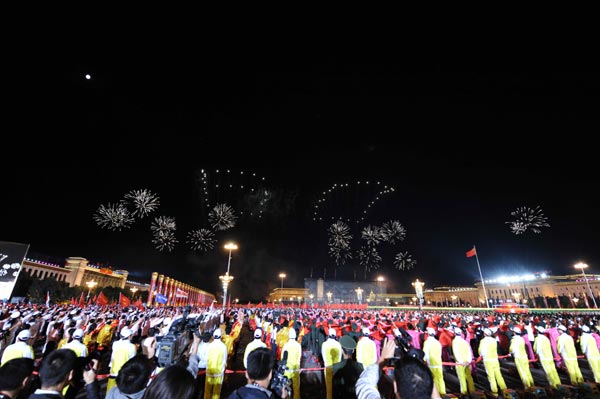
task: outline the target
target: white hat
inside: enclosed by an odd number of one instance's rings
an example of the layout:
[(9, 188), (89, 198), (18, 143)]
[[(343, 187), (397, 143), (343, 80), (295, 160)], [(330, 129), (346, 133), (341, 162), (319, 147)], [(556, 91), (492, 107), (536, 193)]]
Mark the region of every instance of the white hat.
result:
[(12, 312), (10, 317), (14, 319), (19, 318), (21, 316), (21, 312), (17, 311), (13, 311), (15, 312)]
[(564, 332), (568, 331), (567, 330), (567, 328), (563, 325), (562, 324), (558, 326), (558, 329)]
[(362, 334), (366, 336), (370, 335), (370, 331), (368, 327), (363, 327), (362, 330)]
[(544, 333), (546, 331), (544, 327), (542, 326), (538, 326), (536, 327), (539, 333)]
[(74, 331), (73, 336), (74, 339), (79, 339), (83, 337), (84, 335), (84, 331), (81, 329), (79, 328)]
[(122, 328), (120, 335), (122, 338), (127, 338), (131, 336), (133, 332), (132, 330), (126, 327)]
[(434, 336), (436, 334), (436, 330), (434, 328), (428, 327), (427, 329), (427, 333), (432, 336)]
[(483, 331), (485, 335), (490, 336), (492, 335), (492, 331), (488, 328), (485, 328)]
[(588, 333), (586, 332), (590, 332), (590, 328), (586, 325), (583, 325), (582, 327), (582, 331)]
[(521, 334), (522, 331), (521, 330), (519, 327), (515, 326), (513, 329), (513, 333), (514, 332), (517, 334)]
[(213, 337), (216, 339), (220, 339), (222, 335), (222, 330), (219, 328), (217, 328), (213, 333)]
[(455, 327), (454, 330), (455, 335), (462, 335), (462, 331), (459, 327)]
[(294, 339), (294, 341), (297, 337), (297, 336), (296, 332), (294, 328), (291, 328), (289, 331), (289, 339)]
[[(335, 329), (330, 327), (328, 333), (329, 337), (331, 337), (335, 338), (337, 335), (337, 334)], [(365, 335), (369, 335), (368, 333)], [(364, 330), (363, 333), (364, 335)]]
[(259, 328), (257, 328), (254, 332), (254, 338), (261, 338), (262, 336), (262, 330)]
[(26, 340), (30, 339), (30, 331), (28, 330), (23, 330), (17, 334), (17, 339), (21, 341), (28, 341)]

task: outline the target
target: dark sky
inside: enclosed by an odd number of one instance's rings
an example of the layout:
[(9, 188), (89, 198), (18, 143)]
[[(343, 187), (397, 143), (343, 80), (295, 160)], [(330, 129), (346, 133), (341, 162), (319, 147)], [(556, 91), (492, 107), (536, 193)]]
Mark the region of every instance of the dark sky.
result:
[[(318, 194), (335, 183), (349, 183), (348, 190), (333, 197), (328, 208), (357, 213), (373, 190), (360, 189), (356, 181), (379, 181), (396, 189), (370, 209), (367, 222), (378, 225), (387, 220), (399, 220), (407, 229), (407, 239), (399, 245), (382, 247), (382, 270), (368, 276), (385, 275), (395, 291), (410, 292), (410, 282), (419, 277), (430, 287), (446, 284), (471, 284), (479, 278), (475, 260), (466, 258), (464, 253), (476, 244), (484, 276), (545, 270), (557, 274), (573, 272), (572, 265), (581, 259), (590, 264), (590, 272), (600, 272), (597, 225), (600, 221), (596, 138), (599, 104), (597, 66), (581, 59), (558, 63), (539, 59), (420, 58), (386, 57), (371, 53), (281, 53), (203, 49), (195, 54), (121, 47), (73, 49), (65, 54), (29, 53), (15, 61), (7, 92), (9, 121), (4, 127), (0, 240), (30, 243), (32, 252), (63, 262), (67, 256), (83, 256), (95, 262), (129, 270), (134, 280), (147, 281), (154, 270), (216, 293), (219, 289), (217, 275), (225, 272), (228, 257), (222, 246), (229, 238), (240, 244), (231, 264), (234, 297), (258, 299), (280, 284), (277, 274), (287, 272), (285, 286), (301, 286), (304, 277), (332, 276), (333, 263), (327, 254), (326, 224), (311, 222), (311, 209)], [(197, 176), (201, 169), (253, 173), (265, 177), (265, 186), (277, 194), (262, 220), (242, 220), (235, 228), (217, 234), (218, 247), (206, 254), (192, 252), (185, 243), (185, 232), (205, 225)], [(157, 214), (177, 217), (179, 244), (171, 254), (154, 249), (147, 219), (135, 223), (130, 230), (116, 232), (100, 229), (91, 218), (99, 205), (120, 200), (129, 190), (146, 188), (159, 195), (162, 204)], [(538, 234), (513, 235), (505, 222), (512, 219), (510, 213), (521, 206), (541, 207), (551, 226)], [(418, 262), (414, 270), (396, 271), (391, 261), (397, 251), (408, 251)], [(338, 269), (338, 278), (365, 277), (355, 262)]]

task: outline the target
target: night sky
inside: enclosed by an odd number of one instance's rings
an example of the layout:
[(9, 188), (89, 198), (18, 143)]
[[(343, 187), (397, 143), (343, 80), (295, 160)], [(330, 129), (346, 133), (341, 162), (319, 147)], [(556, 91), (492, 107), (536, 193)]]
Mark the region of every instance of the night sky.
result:
[[(589, 273), (600, 273), (599, 226), (600, 216), (596, 139), (600, 85), (595, 65), (586, 62), (549, 63), (544, 60), (508, 59), (491, 61), (473, 58), (422, 60), (386, 57), (365, 53), (284, 54), (268, 52), (203, 49), (195, 54), (122, 48), (117, 51), (96, 48), (76, 49), (65, 54), (30, 54), (15, 61), (7, 93), (9, 103), (2, 143), (2, 195), (0, 201), (0, 240), (30, 243), (30, 255), (64, 264), (65, 257), (82, 255), (94, 263), (130, 270), (132, 280), (148, 282), (153, 270), (215, 293), (219, 292), (218, 275), (225, 272), (228, 256), (222, 245), (232, 239), (241, 247), (233, 256), (230, 272), (236, 277), (230, 292), (235, 298), (257, 300), (282, 283), (276, 275), (286, 272), (285, 286), (302, 286), (305, 276), (333, 278), (334, 263), (327, 253), (327, 223), (312, 222), (311, 211), (320, 193), (335, 184), (349, 183), (347, 190), (334, 195), (326, 212), (331, 217), (334, 209), (357, 215), (373, 190), (363, 189), (366, 180), (395, 188), (369, 210), (366, 224), (380, 225), (387, 220), (399, 220), (407, 230), (406, 240), (395, 246), (381, 246), (382, 269), (368, 274), (369, 280), (383, 274), (396, 292), (412, 292), (410, 282), (419, 277), (429, 288), (446, 284), (471, 285), (479, 278), (475, 260), (464, 253), (476, 244), (484, 276), (542, 271), (558, 274), (575, 272), (571, 265), (583, 260), (590, 265)], [(238, 172), (265, 177), (264, 186), (274, 193), (274, 200), (265, 207), (263, 219), (243, 218), (235, 228), (217, 233), (217, 248), (204, 254), (191, 251), (185, 241), (186, 231), (206, 226), (198, 177), (203, 169), (215, 177), (229, 169), (234, 183), (248, 183)], [(128, 230), (114, 232), (99, 228), (92, 217), (99, 205), (119, 201), (128, 191), (145, 188), (160, 196), (161, 206), (155, 215), (175, 216), (179, 243), (171, 253), (155, 250), (147, 218), (137, 222)], [(510, 213), (521, 206), (541, 207), (551, 226), (538, 233), (513, 234), (505, 222), (512, 220)], [(392, 264), (394, 253), (407, 250), (418, 263), (413, 270), (399, 271)], [(364, 278), (364, 270), (354, 261), (337, 269), (337, 278)], [(216, 196), (234, 198), (232, 193), (212, 187)]]

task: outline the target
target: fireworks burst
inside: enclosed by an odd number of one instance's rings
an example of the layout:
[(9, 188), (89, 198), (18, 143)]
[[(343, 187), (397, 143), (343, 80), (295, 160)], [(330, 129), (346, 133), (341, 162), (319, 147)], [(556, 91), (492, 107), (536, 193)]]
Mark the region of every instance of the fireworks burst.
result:
[(383, 240), (391, 244), (395, 244), (396, 241), (401, 242), (405, 239), (406, 235), (406, 230), (402, 224), (398, 221), (395, 220), (384, 223), (380, 231), (381, 236)]
[(101, 204), (96, 212), (93, 216), (94, 221), (102, 228), (106, 228), (115, 231), (130, 227), (134, 220), (126, 207), (122, 204), (109, 204), (105, 206)]
[(232, 208), (225, 204), (217, 204), (209, 214), (208, 217), (209, 222), (215, 230), (226, 230), (235, 226), (237, 218)]
[(140, 190), (134, 190), (130, 192), (124, 196), (125, 200), (124, 201), (125, 204), (132, 204), (134, 207), (134, 211), (132, 212), (132, 216), (139, 216), (140, 219), (144, 217), (157, 210), (160, 204), (159, 198), (155, 194), (148, 190), (144, 189)]
[(408, 270), (412, 269), (416, 266), (417, 262), (417, 261), (413, 259), (411, 255), (407, 252), (400, 252), (395, 256), (394, 260), (394, 264), (397, 270)]
[(212, 231), (205, 229), (197, 229), (189, 232), (187, 236), (187, 243), (190, 244), (192, 250), (200, 251), (205, 252), (214, 248), (214, 245), (216, 241), (214, 238), (214, 234)]
[(381, 242), (382, 238), (382, 234), (381, 229), (376, 226), (369, 226), (364, 227), (361, 233), (361, 238), (366, 241), (366, 242), (369, 247), (373, 247)]
[(512, 232), (517, 235), (522, 234), (529, 228), (533, 233), (537, 234), (541, 233), (541, 228), (550, 226), (548, 219), (544, 214), (540, 206), (535, 208), (521, 207), (511, 213), (511, 216), (515, 217), (516, 221), (505, 222), (509, 224)]
[(329, 253), (332, 258), (334, 258), (337, 266), (343, 265), (350, 259), (352, 259), (351, 251), (349, 246), (342, 247), (336, 246), (329, 246)]
[(349, 227), (343, 221), (338, 221), (330, 226), (328, 230), (329, 234), (329, 255), (335, 259), (336, 265), (341, 265), (345, 264), (347, 260), (352, 258), (350, 247), (350, 242), (352, 238)]
[(375, 247), (362, 246), (358, 252), (358, 256), (360, 263), (365, 269), (365, 276), (368, 271), (370, 271), (379, 269), (381, 261), (381, 257)]
[(169, 252), (173, 250), (178, 241), (175, 236), (176, 227), (175, 218), (164, 216), (160, 216), (155, 218), (151, 225), (151, 230), (153, 234), (152, 242), (156, 245), (156, 248), (160, 251), (167, 249)]

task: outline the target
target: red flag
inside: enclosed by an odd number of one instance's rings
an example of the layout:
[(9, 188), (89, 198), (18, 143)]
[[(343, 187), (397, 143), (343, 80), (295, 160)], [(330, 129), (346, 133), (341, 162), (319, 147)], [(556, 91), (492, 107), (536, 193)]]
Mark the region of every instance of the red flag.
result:
[(175, 297), (180, 298), (188, 298), (188, 293), (183, 290), (179, 288), (176, 288)]
[(85, 306), (85, 299), (84, 294), (82, 291), (79, 301), (79, 307), (84, 308)]
[(129, 298), (126, 296), (120, 293), (119, 296), (119, 304), (121, 307), (125, 307), (129, 306), (131, 302)]
[(476, 250), (474, 246), (472, 249), (466, 252), (466, 256), (467, 258), (471, 257), (476, 256)]
[(142, 301), (143, 300), (139, 299), (134, 303), (134, 307), (135, 305), (140, 311), (144, 311), (144, 307), (143, 306)]
[(109, 304), (109, 300), (102, 291), (98, 294), (96, 302), (98, 305), (105, 306)]

